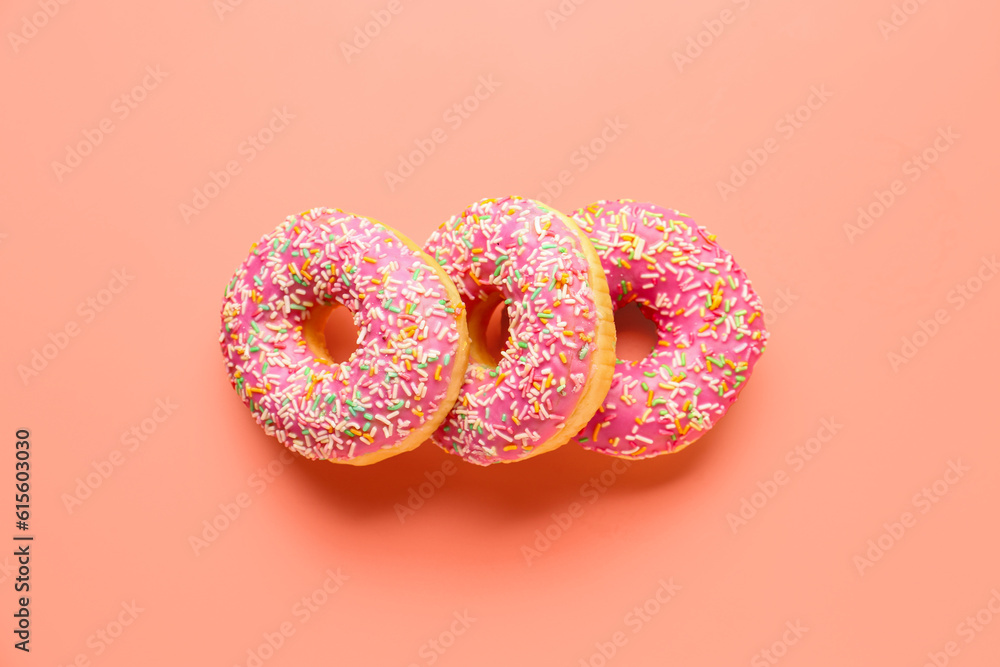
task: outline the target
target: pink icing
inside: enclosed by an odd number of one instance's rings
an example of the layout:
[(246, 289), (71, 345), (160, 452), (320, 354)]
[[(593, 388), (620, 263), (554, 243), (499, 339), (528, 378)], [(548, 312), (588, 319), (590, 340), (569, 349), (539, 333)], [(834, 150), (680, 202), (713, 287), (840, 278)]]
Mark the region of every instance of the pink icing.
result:
[(566, 418), (579, 403), (590, 369), (598, 317), (593, 291), (589, 281), (590, 265), (581, 248), (580, 234), (557, 213), (533, 200), (512, 197), (478, 202), (445, 223), (430, 238), (423, 248), (440, 263), (456, 285), (471, 314), (502, 297), (510, 320), (510, 338), (496, 366), (475, 357), (470, 362), (458, 402), (431, 439), (441, 447), (479, 465), (519, 460), (533, 455), (537, 447), (559, 433)]
[(711, 235), (683, 213), (650, 204), (619, 200), (599, 201), (572, 214), (589, 235), (606, 271), (613, 304), (616, 309), (634, 300), (657, 326), (659, 342), (651, 354), (638, 362), (617, 361), (611, 388), (603, 405), (577, 437), (585, 448), (621, 457), (644, 458), (681, 449), (700, 437), (723, 416), (744, 387), (768, 340), (760, 301), (745, 273)]
[[(437, 410), (446, 396), (459, 343), (458, 315), (464, 306), (450, 301), (445, 285), (422, 253), (403, 244), (393, 230), (375, 221), (333, 209), (316, 208), (287, 218), (279, 227), (255, 244), (225, 290), (220, 341), (231, 381), (261, 427), (291, 449), (308, 458), (344, 461), (397, 445)], [(319, 359), (307, 344), (302, 330), (315, 306), (328, 306), (339, 303), (351, 310), (359, 330), (358, 348), (348, 361), (338, 364)]]

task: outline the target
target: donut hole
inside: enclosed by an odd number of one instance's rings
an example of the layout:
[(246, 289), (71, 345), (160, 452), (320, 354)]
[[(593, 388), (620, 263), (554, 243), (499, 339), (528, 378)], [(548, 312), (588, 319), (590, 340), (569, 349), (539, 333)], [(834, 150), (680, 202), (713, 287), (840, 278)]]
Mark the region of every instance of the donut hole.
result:
[(331, 306), (314, 308), (305, 327), (305, 338), (311, 350), (316, 356), (333, 363), (342, 363), (350, 360), (358, 346), (359, 329), (355, 323), (353, 312), (339, 303)]
[(658, 341), (657, 328), (654, 322), (650, 320), (635, 301), (616, 310), (614, 316), (616, 331), (616, 357), (621, 360), (629, 362), (640, 361), (652, 353)]
[(499, 291), (486, 294), (482, 300), (470, 307), (468, 313), (468, 324), (471, 342), (470, 349), (470, 360), (475, 363), (495, 367), (500, 363), (502, 353), (510, 340), (509, 318), (503, 295)]
[(493, 307), (486, 324), (483, 340), (485, 353), (493, 365), (498, 365), (501, 359), (501, 355), (510, 338), (510, 318), (505, 304), (501, 301)]

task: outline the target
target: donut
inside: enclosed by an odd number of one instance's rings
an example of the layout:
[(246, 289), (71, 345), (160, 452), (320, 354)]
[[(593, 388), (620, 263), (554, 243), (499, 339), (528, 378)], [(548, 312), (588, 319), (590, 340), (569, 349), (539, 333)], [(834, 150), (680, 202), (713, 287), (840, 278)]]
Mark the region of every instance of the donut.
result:
[[(469, 353), (466, 311), (454, 285), (440, 267), (402, 234), (375, 220), (335, 209), (315, 208), (290, 217), (256, 243), (225, 289), (220, 340), (230, 381), (263, 430), (303, 457), (363, 466), (415, 448), (442, 423), (455, 402), (463, 380)], [(349, 309), (359, 330), (357, 348), (347, 362), (334, 363), (325, 348), (323, 326), (331, 310), (339, 304)]]
[[(536, 201), (515, 197), (480, 200), (443, 224), (428, 240), (423, 249), (441, 265), (456, 285), (468, 312), (471, 342), (470, 361), (459, 398), (448, 417), (429, 439), (440, 447), (478, 466), (519, 461), (553, 450), (568, 441), (589, 421), (610, 387), (614, 358), (614, 323), (607, 283), (598, 258), (587, 238), (570, 218)], [(485, 329), (493, 310), (502, 303), (509, 319), (509, 338), (498, 359), (485, 348)]]
[(744, 271), (707, 231), (684, 214), (652, 204), (620, 200), (599, 201), (572, 213), (591, 240), (605, 269), (615, 309), (634, 302), (656, 326), (658, 340), (651, 354), (636, 362), (617, 361), (611, 388), (602, 406), (576, 438), (586, 449), (627, 459), (640, 459), (679, 451), (707, 432), (726, 412), (744, 388), (768, 340), (761, 303)]

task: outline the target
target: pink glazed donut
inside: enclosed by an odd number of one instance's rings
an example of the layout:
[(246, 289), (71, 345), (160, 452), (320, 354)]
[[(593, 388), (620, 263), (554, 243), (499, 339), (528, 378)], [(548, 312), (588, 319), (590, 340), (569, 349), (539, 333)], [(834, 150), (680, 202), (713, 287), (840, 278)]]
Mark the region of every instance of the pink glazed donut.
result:
[[(528, 198), (508, 197), (480, 201), (443, 224), (423, 246), (453, 279), (469, 311), (471, 359), (459, 399), (443, 425), (430, 438), (442, 448), (478, 465), (519, 461), (550, 451), (570, 440), (593, 416), (609, 387), (614, 365), (614, 324), (607, 284), (600, 262), (585, 234), (565, 215)], [(502, 302), (507, 309), (510, 336), (499, 359), (491, 358), (484, 344), (486, 323), (495, 307)]]
[(745, 386), (754, 366), (764, 350), (767, 337), (761, 303), (745, 273), (709, 233), (684, 214), (647, 203), (635, 203), (630, 200), (599, 201), (573, 213), (601, 257), (615, 309), (635, 301), (657, 328), (658, 342), (651, 354), (636, 363), (617, 360), (612, 386), (601, 408), (576, 438), (586, 449), (624, 458), (639, 459), (679, 451), (708, 431), (726, 412)]
[[(468, 338), (464, 307), (455, 288), (437, 264), (409, 240), (380, 222), (334, 209), (317, 208), (290, 217), (256, 244), (225, 290), (220, 341), (231, 382), (259, 425), (289, 448), (306, 457), (363, 466), (416, 447), (442, 423), (458, 396), (468, 359)], [(323, 326), (329, 313), (338, 303), (351, 310), (359, 330), (357, 351), (344, 363), (332, 362), (325, 348)]]

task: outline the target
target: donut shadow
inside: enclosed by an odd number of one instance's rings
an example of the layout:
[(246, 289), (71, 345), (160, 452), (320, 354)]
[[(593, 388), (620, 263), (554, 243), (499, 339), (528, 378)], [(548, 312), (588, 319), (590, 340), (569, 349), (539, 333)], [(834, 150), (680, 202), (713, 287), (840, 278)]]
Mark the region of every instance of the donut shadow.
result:
[[(710, 450), (728, 440), (720, 424), (691, 446), (677, 453), (639, 461), (625, 461), (585, 450), (573, 441), (552, 452), (521, 462), (483, 467), (468, 463), (428, 442), (414, 450), (368, 466), (359, 467), (322, 461), (297, 461), (287, 472), (299, 489), (317, 498), (309, 504), (314, 508), (333, 507), (360, 520), (395, 515), (397, 505), (406, 505), (412, 493), (428, 492), (435, 482), (441, 485), (432, 492), (434, 504), (451, 504), (464, 513), (500, 520), (530, 519), (566, 509), (569, 503), (582, 500), (585, 485), (598, 484), (610, 494), (639, 494), (652, 492), (683, 479), (705, 464), (712, 454)], [(277, 455), (284, 448), (272, 438), (261, 433), (261, 438), (269, 440)]]

